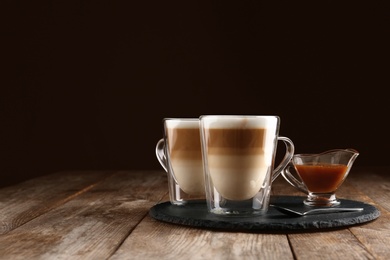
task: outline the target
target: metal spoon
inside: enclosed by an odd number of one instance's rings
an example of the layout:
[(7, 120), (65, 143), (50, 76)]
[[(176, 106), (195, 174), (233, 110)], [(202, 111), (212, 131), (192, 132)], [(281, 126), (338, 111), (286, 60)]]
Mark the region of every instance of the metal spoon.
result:
[(292, 216), (304, 216), (310, 214), (322, 214), (327, 213), (346, 212), (352, 212), (361, 211), (364, 209), (362, 208), (318, 208), (309, 210), (302, 212), (301, 212), (287, 208), (275, 205), (269, 205), (271, 206), (277, 210), (285, 214)]

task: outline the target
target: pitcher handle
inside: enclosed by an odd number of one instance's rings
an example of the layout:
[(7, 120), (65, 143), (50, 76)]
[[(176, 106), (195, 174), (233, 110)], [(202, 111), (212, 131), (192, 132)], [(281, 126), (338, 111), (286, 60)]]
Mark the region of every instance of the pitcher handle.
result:
[(284, 157), (280, 164), (275, 168), (272, 174), (271, 178), (271, 182), (273, 182), (283, 171), (284, 170), (291, 160), (294, 154), (294, 150), (295, 148), (293, 142), (289, 138), (282, 136), (280, 136), (276, 139), (279, 141), (283, 141), (286, 147), (286, 152)]
[(294, 166), (292, 162), (290, 162), (288, 166), (282, 171), (282, 175), (287, 182), (291, 185), (304, 193), (308, 194), (309, 193), (304, 183), (300, 181), (296, 178), (293, 175), (290, 171), (290, 168), (294, 168)]
[(168, 173), (168, 169), (166, 156), (164, 151), (165, 147), (165, 142), (163, 138), (157, 142), (155, 150), (156, 156), (159, 162), (165, 171)]

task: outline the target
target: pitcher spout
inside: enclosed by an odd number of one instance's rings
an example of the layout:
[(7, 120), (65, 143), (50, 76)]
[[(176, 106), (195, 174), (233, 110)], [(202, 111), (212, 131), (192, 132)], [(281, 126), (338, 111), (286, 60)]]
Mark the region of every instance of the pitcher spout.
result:
[(323, 154), (327, 153), (332, 155), (332, 160), (339, 162), (339, 163), (347, 165), (349, 169), (351, 167), (357, 157), (358, 157), (359, 153), (357, 150), (350, 148), (346, 148), (348, 149), (337, 149), (331, 150), (327, 152), (323, 153)]
[(357, 150), (350, 148), (346, 149), (345, 148), (345, 152), (348, 154), (345, 156), (349, 156), (349, 160), (348, 167), (351, 167), (357, 157), (358, 157), (359, 153)]

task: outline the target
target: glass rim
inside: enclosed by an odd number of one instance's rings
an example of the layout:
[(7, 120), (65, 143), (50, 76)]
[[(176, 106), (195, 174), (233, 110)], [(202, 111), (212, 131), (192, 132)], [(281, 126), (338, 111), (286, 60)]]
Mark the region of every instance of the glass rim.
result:
[(279, 116), (275, 115), (237, 115), (232, 114), (230, 115), (212, 115), (206, 114), (208, 115), (203, 115), (199, 116), (199, 119), (206, 118), (280, 118)]

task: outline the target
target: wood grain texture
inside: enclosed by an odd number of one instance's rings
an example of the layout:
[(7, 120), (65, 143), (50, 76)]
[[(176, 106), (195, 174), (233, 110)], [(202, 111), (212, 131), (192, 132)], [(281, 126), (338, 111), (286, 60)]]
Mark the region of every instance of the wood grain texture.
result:
[(290, 241), (297, 259), (376, 259), (364, 247), (348, 229), (343, 230), (328, 232), (305, 233), (299, 234), (292, 234), (288, 235)]
[[(270, 234), (258, 232), (230, 232), (219, 230), (210, 230), (166, 223), (151, 218), (148, 213), (150, 208), (157, 203), (169, 200), (166, 174), (162, 171), (151, 171), (83, 172), (62, 172), (42, 177), (14, 186), (0, 189), (0, 204), (7, 206), (0, 209), (1, 223), (6, 231), (0, 235), (0, 259), (168, 259), (381, 259), (390, 259), (390, 233), (389, 192), (390, 178), (386, 171), (370, 168), (361, 170), (353, 168), (346, 181), (336, 193), (339, 198), (357, 200), (375, 205), (381, 212), (381, 216), (376, 220), (363, 224), (339, 229), (314, 232), (294, 232)], [(305, 195), (291, 186), (281, 177), (274, 182), (272, 193), (276, 195)]]
[(111, 172), (91, 172), (85, 171), (83, 172), (60, 172), (30, 180), (17, 185), (4, 188), (0, 190), (0, 207), (1, 211), (0, 218), (0, 234), (4, 234), (15, 228), (20, 226), (37, 217), (63, 204), (84, 192), (92, 188), (105, 178), (111, 174)]
[(149, 208), (162, 198), (168, 189), (163, 185), (165, 176), (159, 173), (135, 172), (118, 172), (104, 180), (95, 187), (45, 214), (34, 219), (22, 226), (0, 237), (0, 255), (7, 259), (39, 258), (46, 259), (104, 259), (113, 254), (123, 241), (148, 212)]
[(389, 249), (390, 241), (390, 176), (390, 171), (382, 168), (377, 168), (375, 169), (369, 169), (358, 171), (356, 174), (356, 178), (353, 179), (352, 185), (364, 195), (361, 198), (375, 205), (380, 211), (381, 215), (377, 220), (373, 221), (368, 225), (363, 225), (350, 228), (351, 231), (358, 239), (376, 259), (390, 259), (390, 253)]
[(159, 222), (148, 216), (143, 220), (121, 246), (111, 259), (222, 259), (294, 259), (285, 234), (264, 234), (233, 232), (214, 231), (206, 230)]

